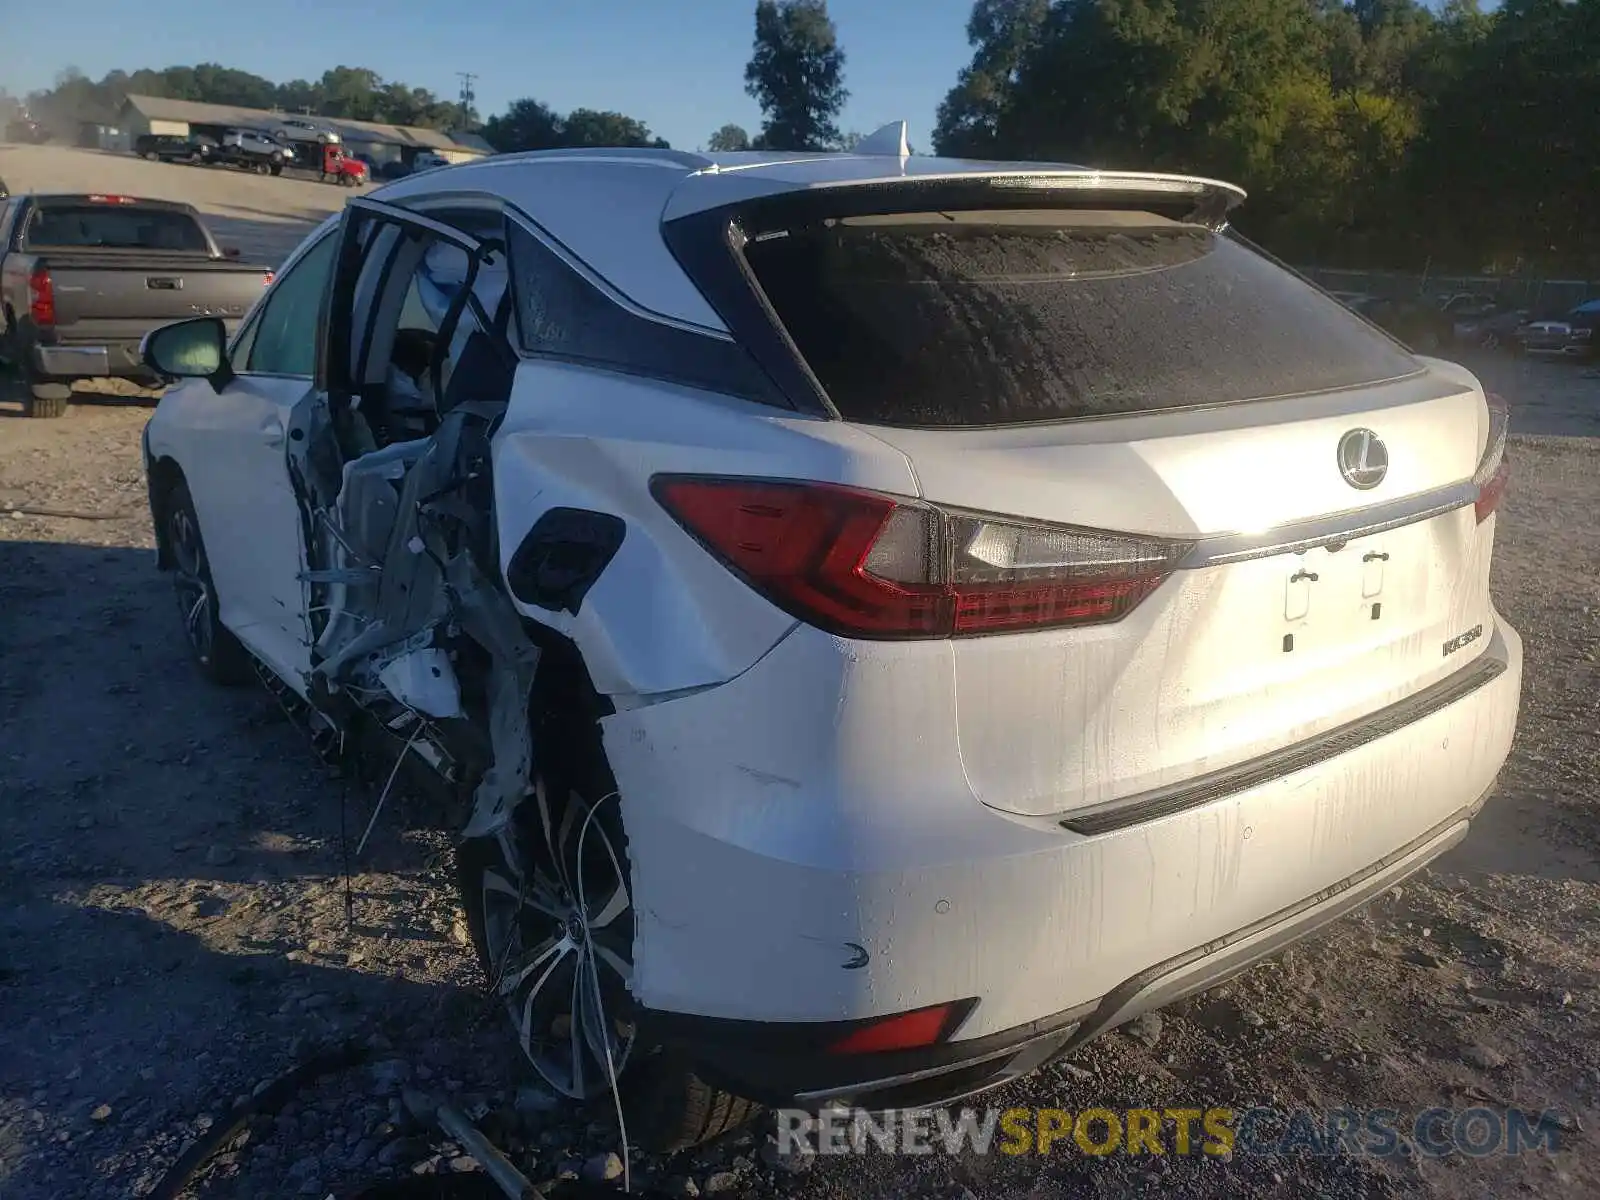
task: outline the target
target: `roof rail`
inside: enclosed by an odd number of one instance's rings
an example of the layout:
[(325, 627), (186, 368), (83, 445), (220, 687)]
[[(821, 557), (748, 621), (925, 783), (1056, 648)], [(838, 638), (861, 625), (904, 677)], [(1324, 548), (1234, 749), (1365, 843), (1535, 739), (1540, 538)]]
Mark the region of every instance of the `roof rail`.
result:
[(691, 170), (699, 170), (712, 165), (714, 160), (704, 155), (680, 150), (645, 147), (617, 147), (596, 146), (512, 152), (490, 156), (480, 161), (534, 160), (539, 161), (554, 159), (590, 160), (619, 160), (633, 159), (676, 165)]

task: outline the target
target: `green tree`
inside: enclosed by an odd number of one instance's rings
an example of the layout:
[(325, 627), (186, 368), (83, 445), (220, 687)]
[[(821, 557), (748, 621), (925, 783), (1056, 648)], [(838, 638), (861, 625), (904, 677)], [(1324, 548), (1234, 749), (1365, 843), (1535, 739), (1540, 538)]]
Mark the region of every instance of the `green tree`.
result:
[(495, 150), (502, 152), (528, 151), (570, 147), (597, 147), (601, 146), (671, 148), (665, 140), (654, 136), (643, 122), (614, 111), (576, 109), (564, 116), (540, 101), (525, 97), (512, 103), (505, 114), (491, 117), (483, 127), (483, 136)]
[(529, 98), (513, 101), (504, 114), (492, 116), (485, 124), (482, 132), (485, 139), (497, 152), (511, 152), (549, 149), (561, 146), (562, 118), (545, 103)]
[(956, 156), (980, 156), (992, 152), (998, 123), (1015, 81), (1015, 73), (1027, 55), (1036, 47), (1049, 10), (1048, 0), (977, 0), (967, 23), (967, 39), (974, 49), (972, 62), (961, 71), (956, 84), (939, 105), (933, 136), (935, 153)]
[(378, 96), (384, 82), (375, 71), (367, 68), (354, 68), (340, 65), (325, 72), (319, 82), (320, 103), (319, 112), (325, 116), (369, 121), (381, 119)]
[(646, 147), (669, 148), (663, 139), (654, 138), (645, 124), (618, 112), (575, 109), (567, 115), (561, 125), (560, 145), (572, 147)]
[(1422, 134), (1409, 160), (1411, 208), (1427, 214), (1429, 243), (1441, 258), (1463, 267), (1511, 267), (1521, 261), (1591, 276), (1600, 272), (1600, 237), (1593, 216), (1596, 179), (1600, 179), (1600, 0), (1506, 0), (1486, 27), (1461, 17), (1462, 72), (1425, 105)]
[(730, 152), (745, 151), (751, 149), (751, 140), (746, 130), (737, 124), (729, 123), (721, 127), (712, 134), (708, 142), (708, 148), (714, 152)]
[(837, 32), (824, 0), (757, 0), (753, 52), (745, 72), (746, 92), (759, 102), (765, 118), (758, 142), (765, 148), (793, 150), (821, 150), (836, 145), (840, 135), (836, 120), (849, 94), (843, 85), (844, 52), (838, 43)]

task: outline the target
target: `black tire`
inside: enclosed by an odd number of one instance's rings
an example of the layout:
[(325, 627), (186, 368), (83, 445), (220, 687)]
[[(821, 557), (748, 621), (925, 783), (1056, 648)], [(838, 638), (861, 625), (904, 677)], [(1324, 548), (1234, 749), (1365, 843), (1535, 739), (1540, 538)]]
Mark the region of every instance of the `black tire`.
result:
[(160, 161), (160, 155), (154, 151), (149, 151), (144, 156), (148, 161), (155, 162)]
[[(639, 1043), (626, 981), (607, 961), (621, 959), (631, 971), (632, 924), (631, 877), (614, 781), (595, 726), (579, 703), (540, 704), (533, 709), (548, 714), (533, 732), (541, 760), (535, 764), (535, 795), (520, 805), (510, 829), (500, 836), (464, 840), (457, 850), (458, 881), (471, 937), (490, 988), (506, 1002), (519, 1046), (550, 1088), (570, 1098), (609, 1106), (610, 1079), (602, 1069), (596, 1082), (590, 1068), (601, 1061), (597, 1047), (608, 1040), (589, 1029), (611, 1025), (614, 1034), (612, 1069), (626, 1081), (619, 1086), (630, 1141), (656, 1154), (679, 1150), (719, 1136), (753, 1120), (762, 1106), (707, 1085), (673, 1054)], [(588, 960), (603, 1003), (602, 1016), (590, 1024), (577, 1001), (581, 951), (559, 949), (573, 937), (561, 930), (560, 904), (547, 910), (535, 896), (550, 895), (550, 861), (574, 843), (559, 832), (581, 827), (586, 819), (589, 827), (582, 856), (586, 908), (605, 928), (583, 929), (598, 950)], [(560, 1038), (560, 997), (568, 989), (570, 1047), (564, 1055), (549, 1043)], [(614, 896), (606, 872), (613, 862), (622, 877), (625, 910), (608, 919)], [(517, 910), (515, 943), (496, 932), (506, 928), (505, 908)], [(554, 1014), (536, 1046), (531, 1028), (538, 1013)], [(575, 1088), (571, 1060), (581, 1061), (583, 1086)], [(576, 879), (578, 859), (573, 855), (563, 878)], [(564, 980), (566, 959), (574, 959), (570, 984)], [(521, 873), (510, 865), (511, 853), (523, 861)], [(514, 894), (505, 884), (517, 878)], [(599, 881), (598, 894), (586, 891)], [(524, 991), (527, 976), (536, 982)]]
[(70, 406), (71, 384), (56, 382), (42, 382), (25, 377), (23, 381), (23, 411), (25, 416), (34, 418), (57, 419), (64, 417)]
[(229, 687), (248, 681), (253, 674), (250, 655), (220, 620), (216, 590), (212, 578), (195, 508), (186, 483), (179, 479), (168, 490), (160, 506), (164, 541), (171, 555), (175, 592), (185, 637), (201, 674), (212, 683)]

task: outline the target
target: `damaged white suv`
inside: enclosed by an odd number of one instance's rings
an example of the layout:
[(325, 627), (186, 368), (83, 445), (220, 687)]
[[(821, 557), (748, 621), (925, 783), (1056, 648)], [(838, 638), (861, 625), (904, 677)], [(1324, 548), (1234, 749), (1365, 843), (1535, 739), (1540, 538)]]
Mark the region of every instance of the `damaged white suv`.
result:
[(189, 639), (205, 674), (223, 681), (259, 672), (311, 711), (322, 738), (386, 765), (403, 757), (471, 806), (459, 852), (465, 904), (485, 970), (537, 1071), (574, 1098), (619, 1088), (653, 1145), (683, 1145), (730, 1127), (759, 1103), (934, 1104), (1018, 1076), (1144, 1011), (1209, 985), (1359, 904), (1460, 840), (1506, 758), (1518, 709), (1522, 648), (1489, 599), (1494, 512), (1506, 480), (1504, 412), (1461, 367), (1416, 356), (1232, 234), (1226, 220), (1243, 193), (1212, 180), (880, 154), (788, 155), (605, 150), (504, 156), (394, 183), (315, 231), (228, 345), (214, 319), (169, 326), (146, 340), (147, 363), (174, 378), (144, 435), (152, 512)]

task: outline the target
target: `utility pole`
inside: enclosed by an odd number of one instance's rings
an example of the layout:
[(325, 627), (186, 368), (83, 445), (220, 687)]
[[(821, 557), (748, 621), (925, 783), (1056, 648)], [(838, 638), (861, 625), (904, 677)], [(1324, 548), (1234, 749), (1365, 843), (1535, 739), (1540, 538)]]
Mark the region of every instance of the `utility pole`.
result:
[(461, 111), (461, 132), (470, 132), (472, 128), (472, 119), (475, 101), (475, 94), (472, 83), (479, 77), (475, 74), (468, 72), (456, 72), (461, 80), (459, 95), (459, 103)]

